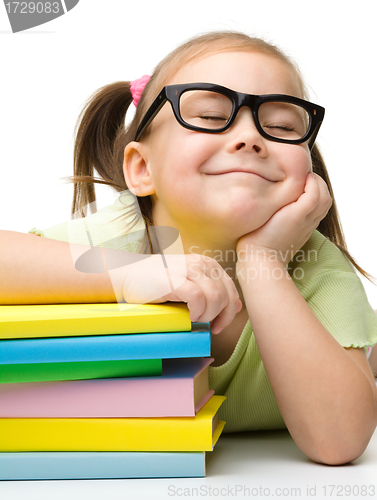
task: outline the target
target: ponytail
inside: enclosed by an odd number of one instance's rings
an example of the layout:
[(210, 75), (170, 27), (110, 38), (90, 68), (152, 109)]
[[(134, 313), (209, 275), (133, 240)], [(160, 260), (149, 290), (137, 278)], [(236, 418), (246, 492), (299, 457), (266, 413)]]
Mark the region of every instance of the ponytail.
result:
[[(72, 217), (85, 217), (85, 206), (96, 201), (94, 183), (99, 183), (109, 185), (119, 191), (127, 189), (122, 170), (124, 148), (127, 143), (124, 124), (125, 116), (132, 99), (129, 82), (117, 82), (103, 87), (91, 96), (79, 117), (76, 127), (76, 140), (74, 150), (74, 175), (69, 180), (75, 183), (72, 207)], [(94, 177), (94, 170), (98, 173), (99, 178)]]

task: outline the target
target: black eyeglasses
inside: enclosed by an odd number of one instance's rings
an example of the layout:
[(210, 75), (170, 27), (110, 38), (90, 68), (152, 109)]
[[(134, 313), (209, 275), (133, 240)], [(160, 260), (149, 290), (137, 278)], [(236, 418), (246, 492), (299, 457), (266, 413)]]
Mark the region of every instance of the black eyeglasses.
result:
[(221, 133), (228, 129), (234, 121), (240, 108), (245, 106), (250, 107), (256, 127), (261, 135), (265, 138), (272, 141), (291, 144), (300, 144), (309, 140), (308, 144), (309, 148), (313, 146), (325, 113), (325, 108), (296, 97), (278, 94), (260, 95), (254, 95), (237, 92), (222, 86), (208, 83), (190, 83), (188, 84), (170, 85), (163, 88), (144, 116), (137, 130), (135, 141), (139, 141), (149, 125), (165, 103), (169, 101), (172, 107), (175, 117), (180, 125), (190, 130), (207, 133)]

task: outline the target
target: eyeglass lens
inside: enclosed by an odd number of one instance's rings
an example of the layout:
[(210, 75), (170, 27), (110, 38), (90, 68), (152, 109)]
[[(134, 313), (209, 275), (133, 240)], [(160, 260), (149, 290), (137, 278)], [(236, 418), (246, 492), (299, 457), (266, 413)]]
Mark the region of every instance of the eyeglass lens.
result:
[[(230, 119), (233, 108), (233, 103), (230, 98), (222, 94), (211, 91), (201, 90), (189, 90), (182, 94), (180, 100), (180, 111), (183, 121), (189, 125), (209, 130), (210, 129), (215, 130), (224, 127)], [(258, 109), (258, 120), (263, 131), (268, 135), (277, 138), (289, 140), (298, 140), (304, 137), (310, 125), (310, 117), (308, 112), (302, 107), (295, 104), (284, 102), (265, 102), (260, 105)]]

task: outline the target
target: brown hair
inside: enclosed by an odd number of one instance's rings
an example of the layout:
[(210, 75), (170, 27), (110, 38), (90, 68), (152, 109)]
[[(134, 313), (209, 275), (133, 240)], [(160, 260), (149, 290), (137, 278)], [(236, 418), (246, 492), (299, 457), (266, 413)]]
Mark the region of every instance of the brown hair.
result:
[[(74, 176), (68, 179), (75, 184), (72, 211), (73, 216), (85, 216), (84, 206), (95, 201), (94, 183), (100, 183), (112, 186), (116, 191), (122, 191), (127, 189), (123, 174), (123, 156), (126, 145), (134, 139), (140, 121), (155, 97), (168, 80), (183, 66), (208, 54), (225, 51), (238, 51), (259, 52), (278, 58), (287, 64), (295, 75), (300, 86), (303, 98), (308, 99), (308, 94), (299, 70), (294, 62), (275, 46), (259, 38), (255, 38), (239, 32), (226, 31), (224, 32), (214, 32), (196, 37), (181, 45), (161, 61), (155, 69), (141, 96), (135, 115), (129, 126), (125, 128), (124, 122), (126, 113), (132, 101), (130, 82), (116, 82), (103, 87), (93, 94), (87, 102), (77, 122), (74, 152)], [(317, 229), (338, 247), (360, 273), (370, 280), (371, 276), (359, 266), (348, 252), (335, 201), (330, 179), (323, 159), (317, 146), (315, 144), (311, 153), (314, 172), (323, 178), (327, 184), (333, 203), (325, 218), (321, 221)], [(140, 209), (147, 227), (153, 223), (151, 196), (138, 198)], [(94, 170), (98, 173), (99, 177), (95, 177)]]

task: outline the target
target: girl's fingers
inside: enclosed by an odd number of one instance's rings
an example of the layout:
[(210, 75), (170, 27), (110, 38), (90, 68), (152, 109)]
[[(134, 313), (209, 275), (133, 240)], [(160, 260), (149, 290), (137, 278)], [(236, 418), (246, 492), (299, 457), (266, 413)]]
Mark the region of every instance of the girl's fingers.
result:
[(223, 269), (215, 260), (211, 260), (211, 266), (205, 268), (205, 277), (203, 277), (201, 285), (206, 289), (207, 303), (207, 308), (205, 317), (205, 321), (209, 321), (216, 317), (216, 324), (222, 329), (229, 325), (234, 318), (235, 314), (240, 310), (240, 305), (239, 294), (233, 281)]
[(240, 303), (238, 293), (232, 280), (218, 264), (214, 261), (207, 261), (203, 271), (199, 273), (197, 269), (191, 274), (188, 269), (188, 277), (184, 284), (179, 287), (171, 294), (167, 295), (167, 300), (179, 300), (187, 303), (190, 313), (190, 319), (193, 321), (208, 322), (215, 319), (216, 330), (219, 331), (229, 325), (234, 318), (235, 314), (240, 310)]
[(190, 312), (191, 321), (209, 322), (215, 319), (216, 332), (222, 329), (230, 324), (239, 309), (239, 298), (237, 290), (232, 280), (218, 263), (214, 259), (192, 254), (184, 256), (185, 262), (182, 266), (182, 256), (179, 256), (179, 261), (177, 265), (169, 265), (168, 270), (162, 265), (161, 259), (146, 259), (151, 262), (137, 268), (128, 269), (128, 273), (123, 285), (123, 296), (126, 301), (132, 303), (159, 303), (169, 301), (178, 301), (186, 303)]
[(222, 310), (221, 312), (214, 320), (211, 327), (211, 330), (214, 335), (219, 333), (232, 322), (235, 316), (242, 308), (242, 303), (238, 298), (238, 301), (229, 303), (227, 307)]
[(317, 227), (319, 223), (326, 215), (332, 204), (332, 199), (329, 192), (327, 185), (323, 179), (314, 173), (313, 175), (316, 175), (315, 180), (316, 184), (315, 193), (313, 198), (315, 201), (313, 210), (306, 216), (312, 220), (315, 227)]
[(304, 216), (303, 221), (311, 222), (316, 228), (319, 222), (323, 219), (331, 206), (332, 200), (325, 182), (321, 177), (316, 174), (309, 174), (305, 186), (304, 192), (297, 202), (301, 212)]
[(219, 314), (215, 319), (212, 324), (212, 333), (216, 334), (229, 325), (233, 320), (236, 314), (241, 310), (242, 306), (242, 302), (240, 301), (238, 292), (232, 279), (225, 273), (224, 281), (223, 282), (227, 292), (228, 302), (226, 306)]
[(182, 302), (186, 303), (190, 312), (190, 320), (194, 322), (198, 321), (201, 316), (206, 312), (207, 302), (205, 294), (199, 285), (191, 281), (186, 279), (184, 283), (172, 292), (164, 297), (169, 301), (175, 301)]
[(218, 316), (222, 311), (228, 307), (229, 303), (229, 297), (226, 288), (223, 284), (221, 280), (215, 282), (206, 276), (200, 281), (200, 286), (205, 295), (206, 299), (206, 308), (202, 315), (199, 317), (199, 321), (208, 322), (212, 320)]
[(186, 280), (184, 284), (179, 287), (173, 292), (165, 296), (165, 300), (176, 301), (181, 301), (186, 303), (190, 312), (190, 318), (192, 322), (209, 322), (218, 316), (228, 305), (228, 298), (225, 289), (221, 289), (218, 285), (214, 284), (208, 277), (205, 276), (197, 282)]
[(308, 215), (315, 211), (317, 207), (318, 203), (320, 199), (320, 187), (317, 180), (314, 176), (316, 174), (308, 174), (304, 190), (304, 192), (297, 201), (296, 204), (300, 206), (301, 210), (304, 214)]

